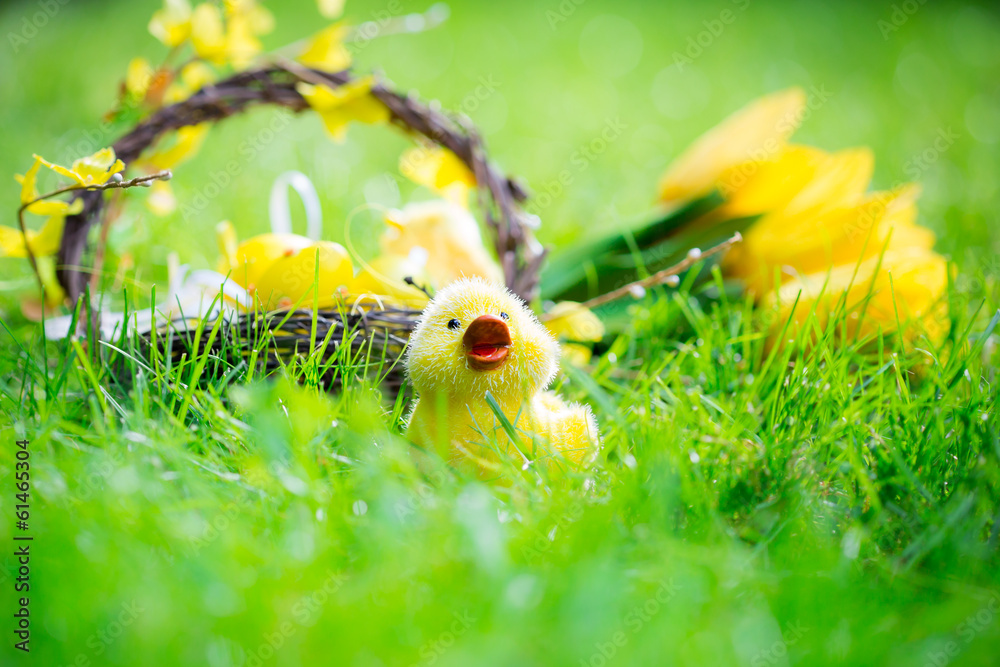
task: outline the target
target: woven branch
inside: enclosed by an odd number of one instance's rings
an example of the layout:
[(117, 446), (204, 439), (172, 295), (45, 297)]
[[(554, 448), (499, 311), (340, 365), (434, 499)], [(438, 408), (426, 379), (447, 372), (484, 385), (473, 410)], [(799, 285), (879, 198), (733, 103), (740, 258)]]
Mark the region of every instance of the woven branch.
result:
[(222, 325), (218, 336), (209, 341), (206, 331), (212, 328), (215, 319), (190, 319), (182, 316), (141, 336), (143, 344), (161, 358), (172, 357), (176, 363), (183, 357), (192, 358), (208, 354), (210, 359), (221, 362), (225, 365), (214, 370), (220, 375), (241, 363), (246, 364), (256, 355), (256, 371), (267, 375), (277, 372), (295, 359), (314, 355), (322, 374), (319, 380), (325, 391), (337, 391), (347, 378), (363, 376), (379, 380), (381, 385), (393, 397), (401, 390), (404, 379), (401, 357), (420, 311), (402, 308), (389, 308), (370, 302), (341, 310), (334, 309), (320, 310), (315, 313), (315, 334), (313, 333), (314, 313), (310, 310), (255, 312), (244, 314)]
[[(432, 108), (412, 95), (402, 94), (383, 81), (376, 81), (371, 91), (389, 110), (394, 124), (450, 150), (475, 173), (487, 224), (492, 232), (507, 286), (528, 302), (536, 296), (540, 270), (545, 253), (533, 240), (521, 204), (527, 197), (525, 190), (489, 160), (482, 139), (470, 123)], [(323, 83), (335, 89), (356, 79), (350, 71), (331, 73), (289, 64), (245, 71), (202, 89), (184, 101), (162, 108), (140, 123), (114, 144), (116, 155), (128, 164), (137, 159), (164, 134), (186, 126), (219, 121), (257, 106), (271, 105), (285, 107), (296, 113), (307, 110), (310, 106), (295, 87), (298, 82)], [(67, 216), (58, 257), (58, 278), (69, 299), (74, 302), (81, 296), (87, 282), (84, 260), (89, 229), (100, 220), (104, 202), (101, 192), (76, 192), (73, 197), (83, 199), (84, 205), (80, 214)]]

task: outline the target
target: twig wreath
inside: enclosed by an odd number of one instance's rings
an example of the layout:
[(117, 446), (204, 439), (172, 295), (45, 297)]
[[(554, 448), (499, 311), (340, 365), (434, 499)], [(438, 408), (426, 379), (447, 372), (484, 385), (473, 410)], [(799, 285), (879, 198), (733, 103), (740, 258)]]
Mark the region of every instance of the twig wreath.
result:
[[(387, 107), (394, 125), (449, 150), (463, 162), (475, 176), (485, 221), (492, 233), (495, 247), (508, 288), (528, 302), (537, 294), (540, 269), (546, 252), (533, 240), (527, 216), (521, 205), (528, 198), (525, 189), (490, 161), (481, 136), (468, 120), (432, 108), (413, 95), (400, 93), (384, 81), (375, 81), (370, 93)], [(308, 102), (296, 88), (297, 83), (321, 84), (334, 89), (355, 82), (358, 78), (349, 71), (330, 73), (288, 62), (275, 66), (244, 71), (203, 88), (186, 100), (161, 108), (114, 143), (115, 154), (127, 164), (135, 160), (164, 134), (184, 127), (217, 122), (259, 106), (272, 105), (284, 107), (296, 113), (310, 109)], [(83, 294), (86, 282), (84, 258), (88, 245), (88, 231), (100, 220), (105, 204), (100, 191), (77, 191), (73, 196), (83, 200), (83, 208), (79, 213), (67, 216), (58, 255), (58, 280), (73, 303)]]

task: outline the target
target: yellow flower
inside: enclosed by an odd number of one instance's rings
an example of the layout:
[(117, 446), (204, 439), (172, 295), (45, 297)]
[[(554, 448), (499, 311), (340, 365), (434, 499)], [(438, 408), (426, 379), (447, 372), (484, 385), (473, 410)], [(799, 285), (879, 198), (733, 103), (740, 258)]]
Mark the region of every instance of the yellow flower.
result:
[(178, 78), (171, 83), (164, 96), (164, 103), (173, 104), (184, 100), (208, 85), (216, 81), (217, 77), (215, 70), (203, 62), (196, 61), (186, 64), (180, 71)]
[(326, 18), (331, 19), (336, 18), (342, 14), (346, 0), (318, 0), (317, 4), (320, 14)]
[(298, 59), (304, 65), (318, 69), (334, 72), (346, 69), (351, 65), (351, 55), (344, 44), (344, 40), (350, 32), (351, 28), (343, 23), (335, 23), (320, 31), (312, 38)]
[(195, 155), (200, 148), (210, 128), (210, 123), (203, 123), (198, 125), (182, 127), (175, 132), (173, 140), (169, 147), (161, 149), (146, 157), (142, 161), (143, 167), (151, 171), (159, 171), (173, 168)]
[(225, 64), (226, 35), (221, 10), (213, 4), (207, 3), (201, 3), (195, 8), (191, 18), (191, 41), (195, 51), (199, 57), (220, 64)]
[(439, 146), (418, 146), (407, 151), (401, 156), (399, 166), (401, 173), (412, 181), (429, 188), (443, 195), (451, 201), (467, 208), (470, 189), (475, 187), (476, 181), (474, 174), (454, 153)]
[(227, 61), (239, 70), (247, 67), (255, 56), (263, 49), (257, 36), (271, 31), (274, 25), (273, 16), (265, 8), (258, 6), (254, 0), (226, 0), (227, 26), (225, 44), (225, 56)]
[(736, 166), (771, 161), (781, 153), (789, 137), (798, 126), (804, 113), (806, 98), (802, 89), (794, 88), (764, 97), (732, 115), (711, 131), (701, 137), (674, 161), (663, 176), (659, 185), (659, 197), (661, 202), (668, 205), (679, 205), (709, 194), (718, 187), (724, 174)]
[(478, 222), (469, 210), (443, 198), (420, 202), (411, 202), (402, 208), (388, 211), (385, 217), (387, 227), (379, 239), (379, 246), (382, 253), (387, 255), (425, 258), (424, 265), (433, 287), (440, 288), (462, 277), (480, 276), (494, 282), (502, 282), (503, 274), (501, 268), (483, 242)]
[(601, 341), (605, 333), (605, 327), (599, 318), (590, 310), (575, 302), (564, 301), (556, 304), (548, 313), (548, 318), (544, 323), (546, 327), (561, 342), (563, 359), (577, 366), (582, 366), (590, 361), (592, 354), (591, 346), (584, 344)]
[(153, 182), (149, 194), (146, 199), (146, 206), (153, 214), (160, 217), (164, 217), (174, 212), (177, 207), (177, 201), (172, 189), (168, 182), (158, 180)]
[(23, 235), (19, 229), (4, 226), (0, 226), (0, 255), (7, 257), (27, 258), (27, 248), (30, 247), (33, 255), (37, 258), (56, 254), (60, 244), (65, 218), (63, 215), (51, 215), (39, 231), (27, 230), (27, 236)]
[(191, 33), (191, 18), (192, 14), (190, 5), (187, 0), (165, 0), (164, 7), (154, 13), (148, 25), (149, 32), (168, 47), (175, 47), (187, 40)]
[(297, 84), (297, 90), (320, 116), (326, 130), (337, 141), (343, 141), (346, 136), (347, 126), (352, 120), (371, 124), (388, 121), (390, 117), (389, 109), (370, 93), (374, 80), (371, 75), (346, 84), (335, 89), (324, 85)]
[(764, 302), (765, 312), (776, 310), (777, 316), (772, 327), (772, 336), (780, 333), (786, 321), (791, 318), (789, 337), (799, 332), (810, 316), (814, 315), (820, 329), (825, 328), (833, 314), (845, 314), (847, 338), (868, 338), (879, 332), (894, 333), (902, 325), (905, 339), (913, 340), (918, 331), (904, 325), (916, 323), (933, 340), (939, 340), (946, 331), (945, 304), (942, 299), (948, 284), (948, 268), (946, 259), (927, 248), (915, 247), (887, 251), (855, 264), (844, 264), (825, 271), (797, 277), (770, 294)]
[[(71, 179), (81, 186), (104, 185), (113, 175), (124, 170), (125, 166), (121, 160), (116, 159), (114, 149), (109, 147), (102, 149), (91, 155), (75, 160), (70, 168), (51, 163), (37, 155), (34, 156), (38, 162), (59, 174)], [(34, 188), (34, 180), (32, 176), (31, 184)], [(26, 175), (25, 182), (29, 181)]]
[(870, 193), (854, 204), (845, 204), (790, 214), (781, 211), (765, 215), (746, 232), (743, 244), (736, 247), (723, 259), (723, 268), (726, 273), (743, 279), (752, 293), (762, 295), (774, 286), (776, 273), (780, 283), (795, 276), (822, 272), (832, 266), (851, 265), (879, 254), (885, 249), (919, 248), (928, 250), (934, 246), (935, 236), (928, 230), (915, 225), (917, 186), (905, 186), (895, 191)]
[(60, 215), (69, 215), (78, 213), (82, 210), (83, 204), (82, 200), (77, 199), (70, 203), (59, 200), (50, 200), (36, 201), (40, 195), (37, 189), (37, 173), (43, 162), (42, 158), (36, 155), (32, 167), (23, 175), (15, 175), (15, 180), (21, 184), (20, 200), (22, 205), (35, 201), (26, 208), (28, 212), (39, 215), (47, 215), (51, 216)]
[(726, 201), (713, 216), (732, 218), (747, 217), (782, 209), (790, 214), (827, 205), (834, 205), (860, 197), (866, 189), (873, 171), (874, 157), (869, 149), (850, 149), (831, 154), (816, 148), (801, 146), (790, 146), (781, 150), (775, 159), (757, 163), (749, 163), (735, 167), (724, 173), (720, 185), (720, 190)]
[(127, 92), (135, 97), (140, 99), (144, 98), (152, 80), (154, 75), (154, 69), (146, 58), (136, 57), (131, 60), (128, 66), (125, 82), (125, 87)]

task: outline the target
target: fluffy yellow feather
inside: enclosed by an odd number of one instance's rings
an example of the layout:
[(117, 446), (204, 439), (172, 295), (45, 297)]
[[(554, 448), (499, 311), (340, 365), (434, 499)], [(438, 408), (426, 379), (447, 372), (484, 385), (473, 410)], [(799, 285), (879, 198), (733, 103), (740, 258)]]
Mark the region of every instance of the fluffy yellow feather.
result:
[(503, 279), (501, 270), (484, 245), (477, 221), (469, 211), (447, 200), (440, 199), (406, 205), (402, 210), (392, 210), (386, 218), (388, 228), (379, 239), (382, 254), (407, 257), (417, 248), (427, 253), (426, 270), (435, 287), (440, 288), (459, 278), (478, 276), (498, 282)]
[[(436, 294), (424, 311), (410, 340), (406, 358), (407, 374), (418, 395), (408, 421), (407, 434), (416, 444), (435, 450), (460, 467), (470, 468), (487, 477), (495, 473), (501, 460), (548, 460), (557, 452), (575, 464), (588, 462), (600, 445), (596, 422), (588, 407), (565, 402), (553, 392), (544, 391), (558, 370), (559, 345), (523, 302), (503, 287), (480, 278), (457, 280)], [(511, 442), (486, 400), (487, 391), (495, 398), (502, 412), (518, 431), (517, 442)]]

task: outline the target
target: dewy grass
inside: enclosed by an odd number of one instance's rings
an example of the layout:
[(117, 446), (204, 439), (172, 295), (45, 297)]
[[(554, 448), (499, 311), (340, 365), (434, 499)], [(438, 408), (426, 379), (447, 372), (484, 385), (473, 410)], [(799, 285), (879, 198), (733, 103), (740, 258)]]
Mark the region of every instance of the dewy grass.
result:
[[(588, 371), (560, 375), (561, 391), (593, 405), (603, 429), (606, 453), (590, 473), (504, 470), (504, 483), (484, 484), (457, 474), (436, 456), (415, 449), (400, 436), (404, 399), (386, 400), (367, 368), (382, 361), (343, 344), (335, 355), (292, 358), (266, 379), (254, 372), (254, 359), (270, 353), (267, 334), (239, 361), (203, 345), (175, 362), (128, 334), (94, 348), (88, 340), (43, 344), (4, 326), (0, 399), (5, 447), (26, 437), (33, 452), (33, 657), (41, 664), (129, 664), (140, 654), (146, 664), (368, 664), (481, 664), (663, 664), (668, 654), (678, 664), (933, 664), (933, 656), (955, 648), (962, 664), (987, 664), (1000, 640), (997, 500), (1000, 488), (996, 317), (971, 308), (948, 344), (900, 349), (887, 341), (845, 341), (842, 320), (812, 331), (810, 346), (766, 345), (766, 329), (746, 301), (706, 301), (682, 290), (636, 311), (633, 324)], [(324, 390), (331, 374), (341, 377), (345, 390), (332, 396)], [(0, 476), (13, 478), (13, 458), (4, 456)], [(8, 555), (3, 572), (9, 586), (16, 571)], [(196, 335), (218, 337), (218, 322)], [(10, 540), (14, 526), (5, 520), (0, 531)]]

